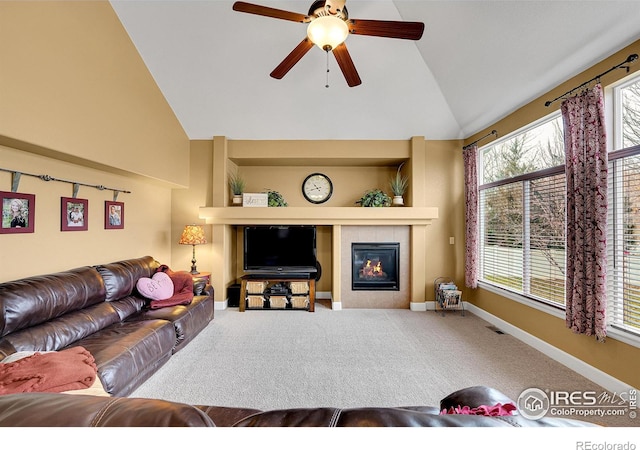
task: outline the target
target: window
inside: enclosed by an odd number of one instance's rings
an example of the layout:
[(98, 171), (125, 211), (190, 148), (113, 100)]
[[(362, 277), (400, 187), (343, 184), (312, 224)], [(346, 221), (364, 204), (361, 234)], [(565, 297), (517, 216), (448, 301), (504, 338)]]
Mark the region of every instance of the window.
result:
[(616, 89), (619, 94), (618, 101), (620, 104), (620, 117), (615, 119), (621, 121), (621, 148), (627, 148), (640, 145), (640, 80), (635, 76), (631, 81), (624, 84)]
[[(479, 150), (480, 281), (515, 293), (534, 301), (565, 309), (565, 268), (566, 188), (564, 170), (564, 148), (561, 115), (557, 113)], [(640, 74), (635, 74), (612, 88), (615, 151), (609, 152), (608, 262), (607, 274), (608, 290), (608, 326), (627, 337), (640, 335)]]
[(558, 113), (514, 135), (482, 149), (479, 173), (481, 184), (479, 189), (480, 219), (480, 280), (555, 306), (564, 306), (565, 272), (565, 206), (564, 153), (561, 117)]
[(628, 151), (616, 152), (618, 155), (611, 155), (609, 178), (610, 194), (608, 241), (608, 256), (609, 260), (608, 283), (608, 321), (614, 327), (632, 331), (640, 332), (640, 147), (635, 147)]
[(636, 75), (614, 87), (614, 128), (617, 132), (616, 140), (618, 150), (609, 154), (609, 177), (608, 278), (608, 321), (613, 328), (640, 333), (640, 77)]

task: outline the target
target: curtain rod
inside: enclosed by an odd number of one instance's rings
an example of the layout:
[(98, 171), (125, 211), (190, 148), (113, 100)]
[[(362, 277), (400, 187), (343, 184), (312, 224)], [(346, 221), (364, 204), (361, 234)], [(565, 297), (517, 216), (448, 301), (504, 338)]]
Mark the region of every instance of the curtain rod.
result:
[(467, 149), (467, 148), (472, 146), (476, 144), (482, 140), (493, 135), (496, 135), (497, 137), (497, 132), (495, 129), (486, 135), (481, 137), (475, 141), (463, 147), (463, 150)]
[(603, 76), (616, 69), (621, 68), (625, 68), (628, 74), (629, 70), (629, 66), (624, 64), (629, 64), (635, 62), (638, 58), (638, 54), (630, 54), (626, 60), (618, 64), (606, 71), (598, 75), (576, 87), (572, 89), (558, 97), (552, 100), (545, 102), (546, 108), (556, 101), (562, 98), (587, 85), (593, 81), (598, 80)]

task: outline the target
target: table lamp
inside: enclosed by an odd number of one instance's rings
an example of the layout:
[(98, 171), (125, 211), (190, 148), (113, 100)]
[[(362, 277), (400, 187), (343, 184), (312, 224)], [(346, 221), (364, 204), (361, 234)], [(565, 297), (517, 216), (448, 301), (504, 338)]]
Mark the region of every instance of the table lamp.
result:
[(184, 229), (180, 238), (179, 244), (189, 245), (193, 245), (193, 254), (191, 262), (192, 264), (190, 273), (194, 275), (199, 274), (196, 267), (196, 261), (195, 246), (198, 245), (207, 243), (204, 231), (203, 226), (199, 225), (187, 225)]

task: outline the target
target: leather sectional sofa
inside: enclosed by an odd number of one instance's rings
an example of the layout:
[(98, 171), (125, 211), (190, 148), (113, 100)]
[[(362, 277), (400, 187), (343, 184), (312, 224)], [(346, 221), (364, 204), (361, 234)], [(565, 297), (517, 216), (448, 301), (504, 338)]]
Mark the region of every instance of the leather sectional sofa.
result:
[(452, 393), (441, 401), (439, 407), (433, 406), (404, 407), (394, 408), (372, 407), (343, 409), (324, 407), (261, 411), (253, 409), (210, 406), (196, 406), (153, 399), (131, 398), (113, 398), (95, 396), (39, 393), (15, 394), (0, 396), (0, 427), (65, 427), (215, 427), (440, 427), (586, 427), (595, 425), (577, 420), (558, 418), (544, 418), (537, 420), (529, 420), (520, 415), (494, 416), (454, 414), (440, 414), (440, 411), (464, 405), (474, 408), (484, 405), (506, 404), (514, 402), (495, 389), (481, 386), (475, 386)]
[(136, 291), (136, 282), (143, 277), (152, 277), (160, 263), (150, 256), (94, 266), (81, 267), (58, 273), (31, 277), (0, 284), (0, 360), (16, 352), (33, 352), (58, 351), (82, 345), (94, 357), (98, 376), (105, 391), (112, 396), (127, 396), (146, 380), (176, 352), (185, 347), (189, 341), (210, 323), (214, 316), (213, 289), (209, 284), (202, 294), (194, 297), (190, 304), (151, 310), (145, 307), (149, 302)]
[(245, 408), (185, 404), (155, 399), (132, 398), (126, 397), (146, 380), (176, 352), (184, 348), (214, 317), (213, 288), (207, 285), (202, 295), (195, 296), (190, 304), (151, 310), (146, 307), (148, 301), (139, 295), (135, 287), (138, 279), (152, 276), (160, 265), (154, 258), (148, 256), (103, 265), (82, 267), (59, 273), (32, 277), (0, 284), (0, 360), (17, 352), (31, 352), (60, 351), (82, 345), (94, 357), (98, 376), (106, 392), (111, 395), (85, 395), (84, 390), (67, 393), (17, 393), (0, 395), (0, 427), (139, 427), (166, 426), (189, 427), (193, 426), (252, 427), (416, 427), (519, 427), (590, 426), (586, 422), (556, 418), (529, 420), (519, 415), (494, 416), (455, 414), (439, 414), (443, 409), (514, 403), (496, 389), (480, 386), (464, 389), (448, 396), (437, 406), (341, 408), (321, 407), (263, 411)]

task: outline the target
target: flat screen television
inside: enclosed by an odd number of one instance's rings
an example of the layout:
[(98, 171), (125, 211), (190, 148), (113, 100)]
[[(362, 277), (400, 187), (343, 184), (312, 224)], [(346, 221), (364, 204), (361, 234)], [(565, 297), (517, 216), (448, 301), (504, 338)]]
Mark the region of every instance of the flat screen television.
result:
[(244, 228), (244, 268), (245, 272), (290, 273), (303, 272), (312, 273), (316, 272), (316, 227), (303, 225), (283, 225), (275, 226), (248, 226)]

